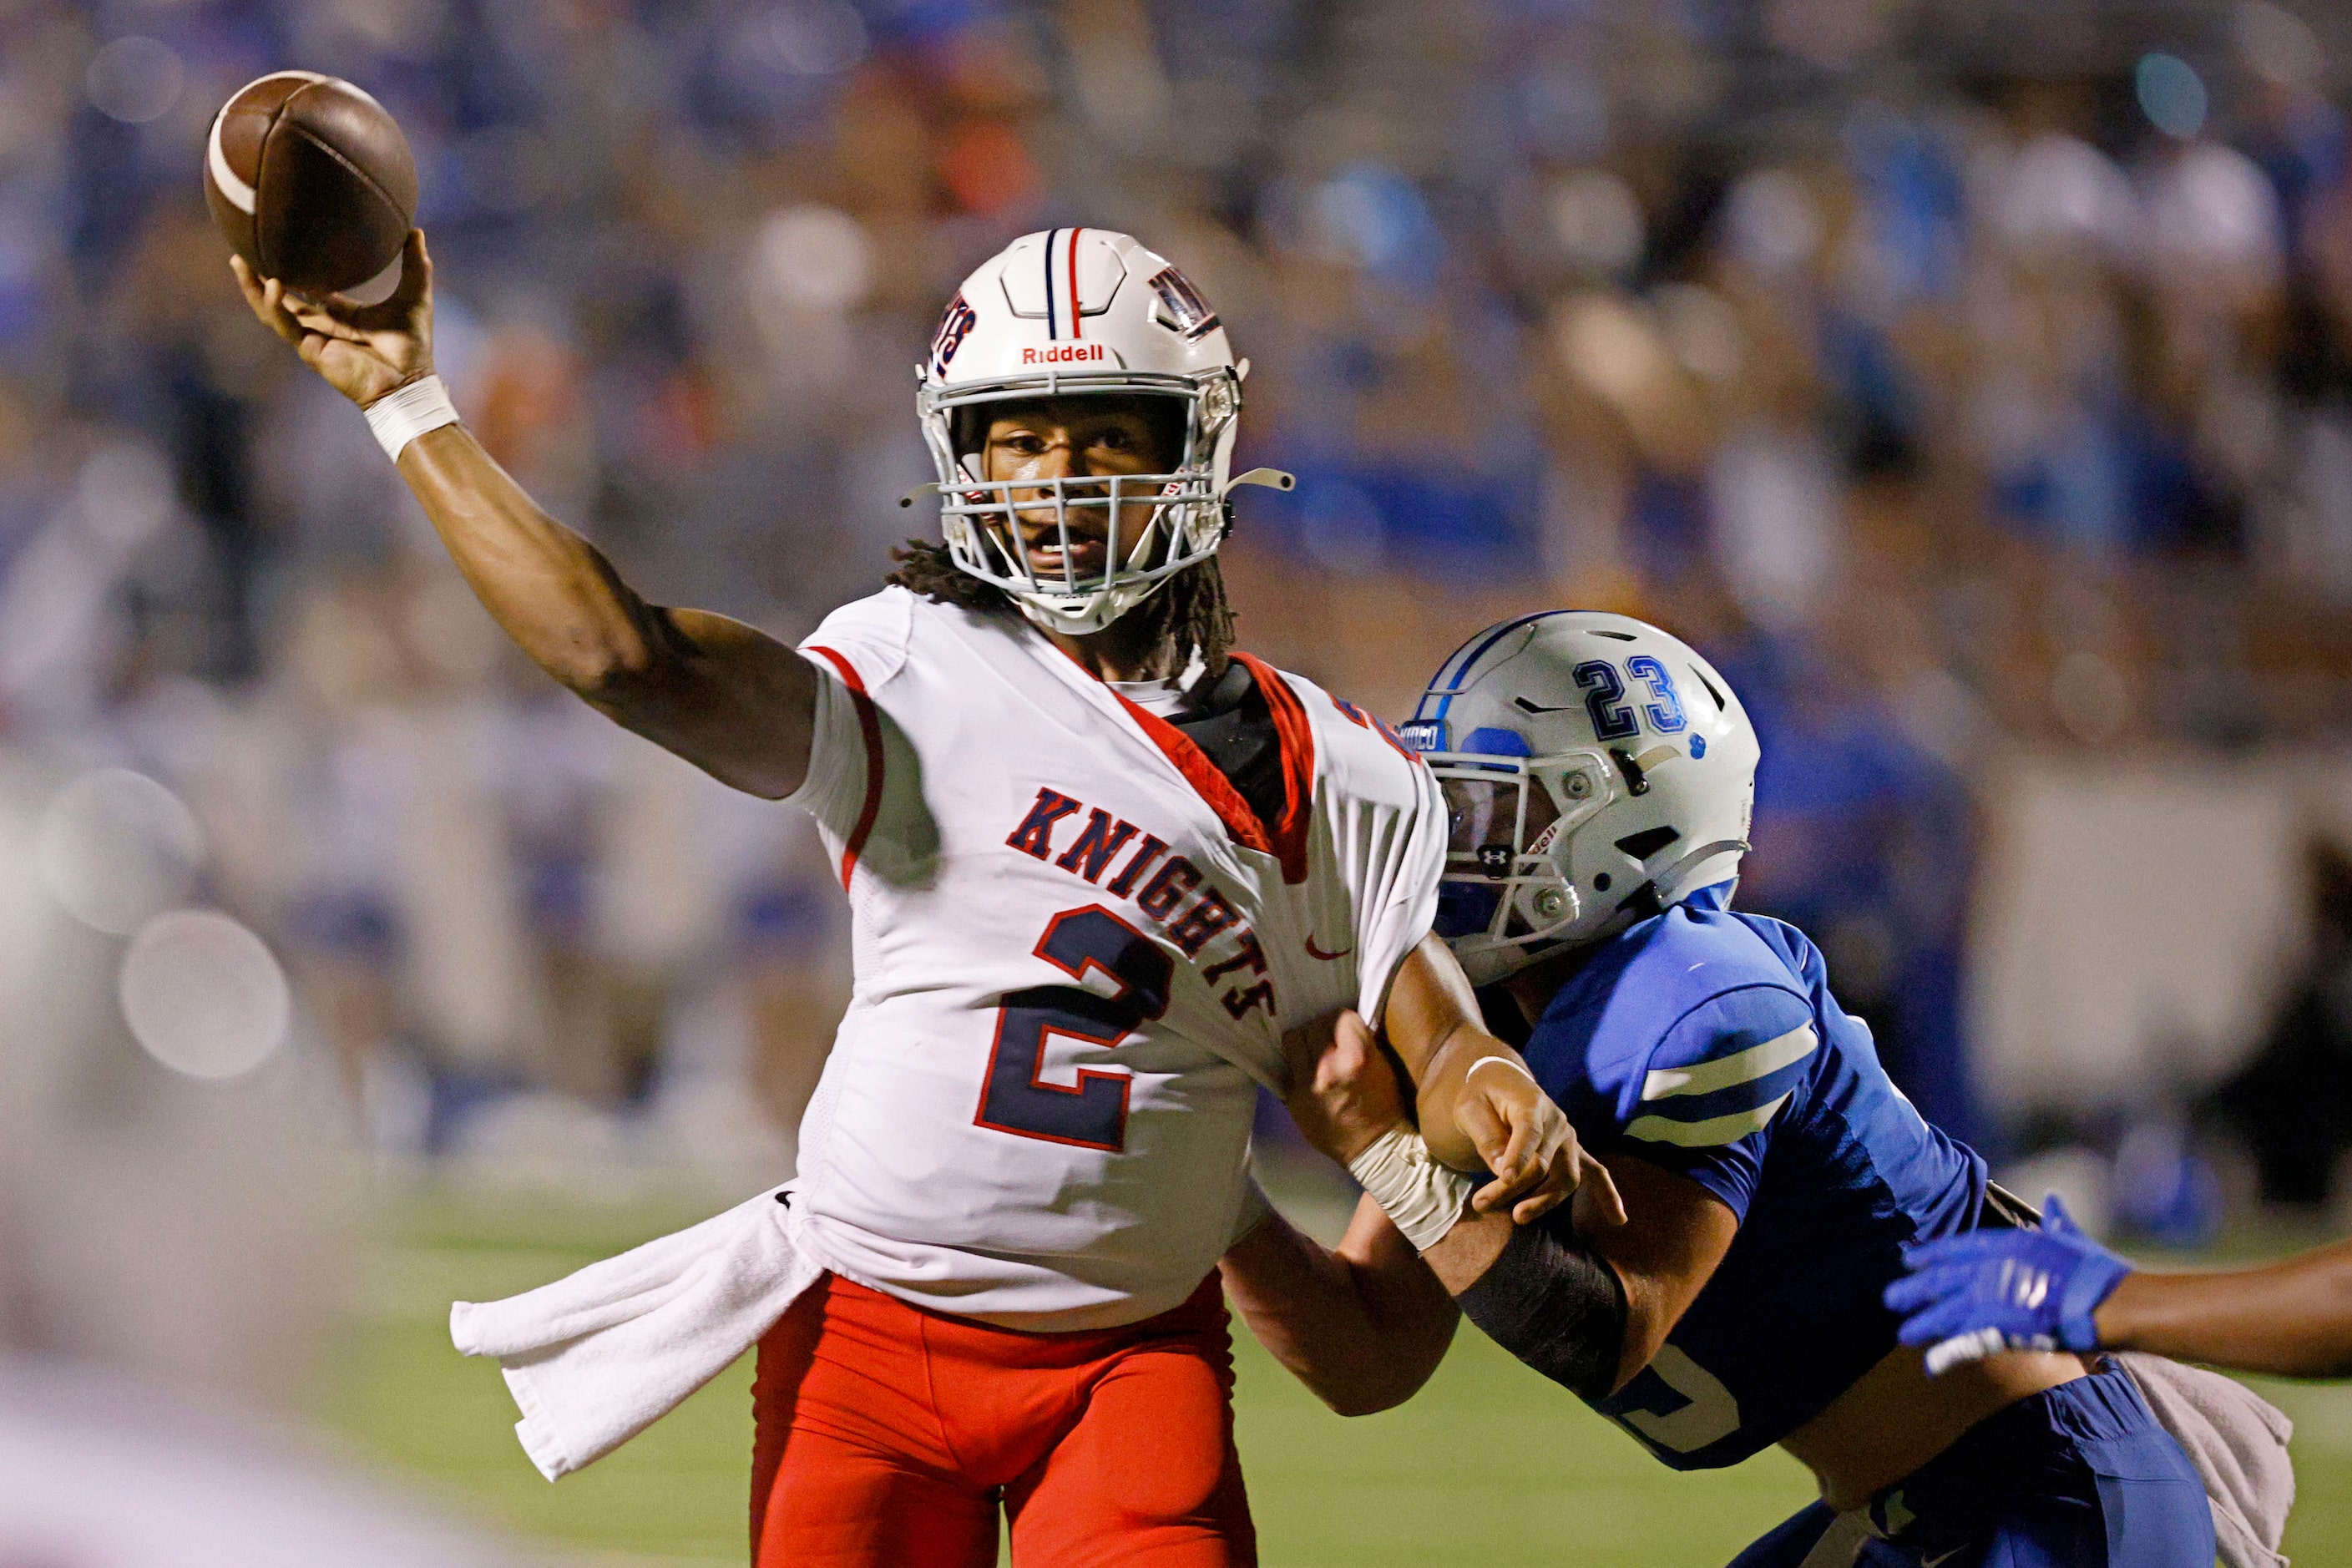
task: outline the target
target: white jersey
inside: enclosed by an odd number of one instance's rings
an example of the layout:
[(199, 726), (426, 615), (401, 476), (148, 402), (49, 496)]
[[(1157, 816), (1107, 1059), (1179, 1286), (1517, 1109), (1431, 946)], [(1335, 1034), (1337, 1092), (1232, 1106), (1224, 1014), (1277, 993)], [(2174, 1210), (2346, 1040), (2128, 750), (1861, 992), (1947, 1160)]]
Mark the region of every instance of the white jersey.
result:
[(1254, 1215), (1245, 1165), (1256, 1084), (1279, 1085), (1283, 1032), (1345, 1005), (1376, 1022), (1398, 963), (1431, 927), (1445, 838), (1444, 806), (1424, 765), (1358, 710), (1252, 660), (1282, 743), (1287, 805), (1284, 821), (1265, 825), (1187, 737), (1105, 686), (1024, 622), (969, 613), (894, 587), (835, 612), (803, 647), (822, 673), (808, 783), (791, 800), (813, 812), (840, 864), (853, 914), (855, 994), (801, 1130), (797, 1235), (823, 1266), (920, 1307), (1034, 1331), (1093, 1329), (1141, 1321), (1184, 1300)]

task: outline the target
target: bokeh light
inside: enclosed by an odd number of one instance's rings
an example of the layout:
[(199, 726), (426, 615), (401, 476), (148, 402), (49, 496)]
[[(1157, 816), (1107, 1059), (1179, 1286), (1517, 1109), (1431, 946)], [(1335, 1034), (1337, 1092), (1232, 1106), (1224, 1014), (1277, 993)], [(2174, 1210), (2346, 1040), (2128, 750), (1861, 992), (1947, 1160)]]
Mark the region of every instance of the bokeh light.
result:
[(2152, 52), (2140, 58), (2135, 73), (2136, 92), (2142, 110), (2159, 130), (2179, 140), (2192, 139), (2203, 128), (2209, 110), (2209, 96), (2203, 81), (2187, 62), (2168, 53)]
[(1810, 262), (1822, 244), (1822, 219), (1816, 204), (1801, 180), (1785, 170), (1765, 169), (1743, 177), (1730, 194), (1724, 220), (1725, 237), (1732, 255), (1767, 279), (1783, 276)]
[(786, 306), (825, 312), (850, 310), (864, 303), (872, 285), (874, 268), (871, 247), (857, 220), (835, 207), (810, 203), (772, 213), (761, 226), (756, 243), (761, 281), (768, 297)]
[(1602, 170), (1582, 170), (1570, 175), (1552, 189), (1548, 211), (1555, 234), (1571, 259), (1595, 271), (1614, 275), (1631, 267), (1641, 256), (1644, 239), (1643, 217), (1633, 194), (1622, 179)]
[(59, 792), (44, 813), (36, 841), (36, 860), (44, 886), (61, 907), (82, 923), (112, 934), (125, 935), (186, 898), (204, 854), (204, 836), (194, 815), (178, 796), (153, 780), (126, 769), (110, 768), (86, 774)]
[(111, 41), (93, 54), (84, 79), (89, 101), (108, 117), (129, 123), (144, 123), (161, 118), (176, 105), (185, 84), (185, 69), (178, 54), (162, 41), (143, 36), (131, 36)]
[(285, 1039), (290, 1019), (290, 994), (284, 971), (265, 942), (239, 921), (215, 910), (187, 910), (160, 915), (141, 927), (125, 955), (119, 980), (119, 995), (124, 1016), (139, 1044), (161, 1063), (189, 1077), (215, 1079), (241, 1077), (268, 1058)]
[(803, 75), (822, 75), (841, 71), (859, 61), (869, 45), (866, 25), (856, 10), (840, 0), (814, 0), (777, 8), (762, 20), (769, 47), (782, 63)]

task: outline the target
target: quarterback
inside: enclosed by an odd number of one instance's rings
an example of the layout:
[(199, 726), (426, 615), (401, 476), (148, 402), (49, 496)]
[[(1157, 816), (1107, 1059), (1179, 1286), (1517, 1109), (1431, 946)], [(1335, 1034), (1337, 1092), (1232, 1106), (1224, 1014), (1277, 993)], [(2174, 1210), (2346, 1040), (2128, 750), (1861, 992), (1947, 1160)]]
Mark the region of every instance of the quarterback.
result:
[[(1932, 1379), (1880, 1299), (1914, 1242), (2027, 1222), (1973, 1152), (1926, 1122), (1885, 1075), (1865, 1026), (1837, 1005), (1820, 952), (1793, 927), (1728, 908), (1748, 832), (1759, 742), (1730, 685), (1687, 645), (1625, 616), (1561, 611), (1491, 627), (1448, 658), (1403, 732), (1423, 750), (1447, 796), (1453, 825), (1438, 923), (1474, 981), (1503, 987), (1531, 1026), (1524, 1059), (1614, 1174), (1632, 1220), (1616, 1230), (1491, 1224), (1455, 1197), (1450, 1228), (1414, 1212), (1420, 1254), (1472, 1321), (1533, 1367), (1569, 1387), (1676, 1469), (1727, 1466), (1779, 1443), (1816, 1473), (1823, 1498), (1740, 1554), (1738, 1568), (1848, 1568), (1848, 1564), (2210, 1568), (2216, 1535), (2203, 1480), (2126, 1371), (2051, 1352), (1994, 1355)], [(1313, 1142), (1342, 1161), (1403, 1134), (1394, 1081), (1357, 1020), (1345, 1018), (1288, 1103)], [(1244, 1313), (1299, 1320), (1298, 1342), (1318, 1342), (1294, 1289), (1286, 1301), (1238, 1293)], [(1344, 1332), (1360, 1321), (1360, 1281), (1325, 1308)], [(1301, 1375), (1344, 1384), (1347, 1371), (1292, 1353)]]
[(755, 1393), (754, 1559), (761, 1564), (991, 1564), (1003, 1515), (1016, 1562), (1227, 1564), (1255, 1560), (1231, 1427), (1231, 1364), (1218, 1258), (1266, 1223), (1244, 1166), (1255, 1087), (1281, 1085), (1285, 1031), (1344, 1006), (1378, 1026), (1418, 1082), (1420, 1116), (1440, 1156), (1494, 1173), (1480, 1211), (1530, 1220), (1572, 1191), (1584, 1169), (1565, 1117), (1478, 1020), (1475, 998), (1431, 926), (1446, 830), (1428, 766), (1360, 710), (1234, 649), (1216, 560), (1233, 484), (1287, 476), (1230, 473), (1245, 372), (1215, 314), (1179, 270), (1124, 234), (1064, 228), (1023, 237), (979, 268), (948, 306), (919, 375), (918, 410), (937, 468), (945, 543), (911, 545), (881, 592), (835, 611), (797, 651), (724, 616), (646, 603), (582, 539), (544, 515), (458, 423), (432, 370), (430, 259), (413, 232), (399, 291), (380, 307), (299, 299), (236, 266), (251, 309), (366, 415), (474, 591), (526, 654), (603, 712), (740, 789), (809, 810), (836, 861), (852, 915), (856, 993), (801, 1130), (799, 1174), (783, 1199), (796, 1258), (820, 1267), (762, 1339)]

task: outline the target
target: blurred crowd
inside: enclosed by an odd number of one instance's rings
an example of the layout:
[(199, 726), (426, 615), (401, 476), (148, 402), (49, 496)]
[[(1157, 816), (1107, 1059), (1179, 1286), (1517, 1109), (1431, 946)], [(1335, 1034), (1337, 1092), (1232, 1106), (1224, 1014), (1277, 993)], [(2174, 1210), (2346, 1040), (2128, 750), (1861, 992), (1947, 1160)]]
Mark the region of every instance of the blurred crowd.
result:
[[(1806, 923), (1912, 1096), (1956, 1132), (1983, 1135), (1961, 1032), (1964, 942), (1984, 788), (2009, 757), (2205, 753), (2352, 738), (2352, 189), (2335, 40), (2274, 3), (1929, 7), (1916, 0), (0, 0), (0, 836), (42, 867), (44, 908), (114, 944), (66, 1039), (220, 1077), (293, 1039), (387, 1156), (526, 1159), (541, 1148), (775, 1167), (846, 992), (839, 895), (807, 829), (614, 731), (520, 662), (467, 595), (361, 421), (241, 309), (196, 178), (208, 118), (240, 82), (292, 65), (350, 77), (395, 112), (415, 150), (437, 279), (439, 367), (489, 449), (652, 598), (720, 609), (791, 637), (877, 583), (891, 544), (932, 524), (898, 497), (930, 475), (911, 413), (915, 363), (956, 282), (1013, 235), (1055, 224), (1127, 228), (1186, 268), (1253, 360), (1242, 459), (1295, 469), (1296, 494), (1246, 499), (1228, 560), (1249, 647), (1393, 716), (1453, 644), (1499, 614), (1550, 604), (1616, 608), (1662, 620), (1717, 657), (1760, 719), (1767, 753), (1743, 903)], [(44, 919), (27, 900), (0, 899), (0, 949)]]

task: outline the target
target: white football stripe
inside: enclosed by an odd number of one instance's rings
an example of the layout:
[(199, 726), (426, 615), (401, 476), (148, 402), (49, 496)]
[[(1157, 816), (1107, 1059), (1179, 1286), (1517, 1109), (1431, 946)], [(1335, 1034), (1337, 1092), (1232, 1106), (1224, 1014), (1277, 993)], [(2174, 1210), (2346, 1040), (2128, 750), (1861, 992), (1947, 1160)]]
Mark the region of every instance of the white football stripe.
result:
[(226, 161), (221, 140), (222, 124), (228, 106), (225, 105), (212, 125), (208, 142), (208, 165), (215, 183), (226, 199), (241, 211), (249, 216), (256, 212), (256, 193), (253, 187), (238, 178)]
[(1644, 1102), (1675, 1095), (1693, 1095), (1707, 1093), (1761, 1078), (1802, 1059), (1817, 1047), (1817, 1037), (1809, 1025), (1730, 1056), (1680, 1068), (1652, 1069), (1645, 1077), (1642, 1098)]
[(1687, 1148), (1707, 1147), (1728, 1143), (1763, 1129), (1791, 1096), (1788, 1092), (1761, 1107), (1696, 1121), (1683, 1121), (1652, 1114), (1636, 1119), (1626, 1129), (1627, 1136), (1641, 1141), (1668, 1143)]
[(254, 188), (236, 175), (226, 160), (222, 142), (222, 127), (227, 109), (253, 87), (266, 81), (290, 77), (315, 83), (330, 79), (317, 73), (300, 70), (274, 72), (260, 78), (235, 95), (215, 117), (208, 139), (208, 164), (215, 182), (230, 203), (249, 216), (256, 212), (256, 193)]

